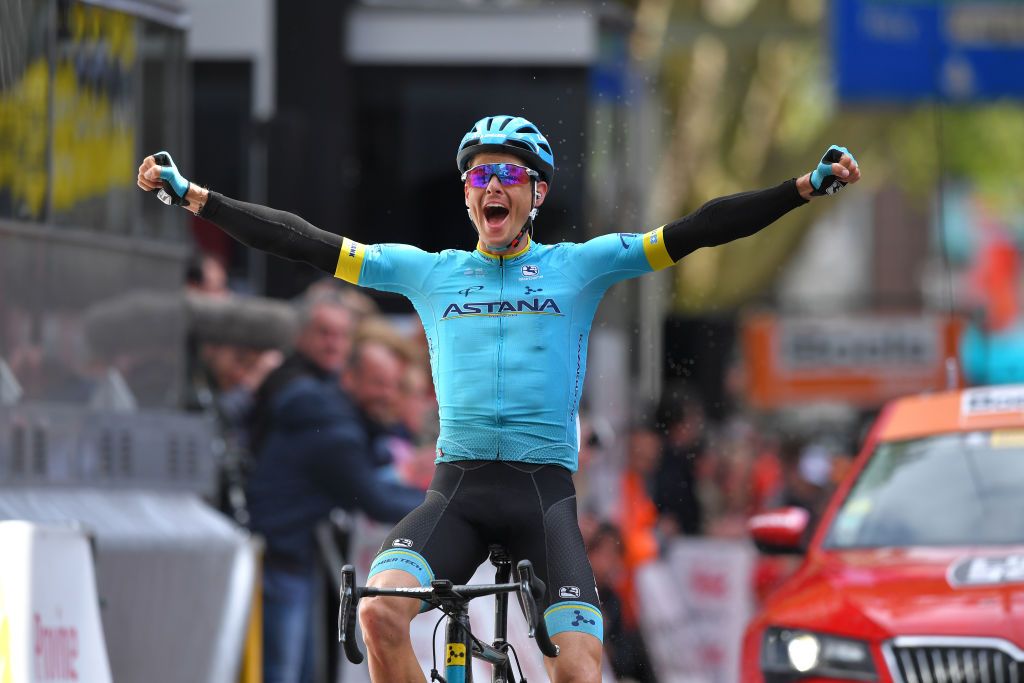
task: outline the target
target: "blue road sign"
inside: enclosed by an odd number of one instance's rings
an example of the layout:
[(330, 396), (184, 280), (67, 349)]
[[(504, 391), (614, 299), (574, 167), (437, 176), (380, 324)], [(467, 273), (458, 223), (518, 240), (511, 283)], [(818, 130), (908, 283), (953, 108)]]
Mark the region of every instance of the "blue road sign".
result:
[(847, 102), (912, 102), (927, 99), (939, 99), (952, 102), (967, 102), (1007, 97), (1024, 98), (1024, 3), (1019, 0), (833, 0), (830, 33), (832, 56), (839, 98)]

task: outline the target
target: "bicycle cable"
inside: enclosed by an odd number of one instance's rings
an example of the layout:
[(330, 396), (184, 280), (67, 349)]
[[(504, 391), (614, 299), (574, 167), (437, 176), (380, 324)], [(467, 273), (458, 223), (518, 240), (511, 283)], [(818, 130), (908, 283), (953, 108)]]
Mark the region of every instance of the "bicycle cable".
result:
[[(446, 683), (446, 679), (439, 674), (436, 664), (436, 641), (437, 631), (442, 621), (447, 617), (452, 619), (464, 632), (472, 642), (472, 645), (483, 651), (484, 645), (480, 639), (473, 634), (471, 630), (454, 615), (441, 606), (436, 607), (443, 615), (438, 619), (433, 630), (432, 639), (432, 659), (431, 680)], [(528, 683), (524, 675), (519, 657), (514, 647), (510, 642), (506, 641), (506, 645), (511, 651), (515, 660), (515, 665), (519, 675), (520, 683)], [(467, 666), (471, 666), (472, 659), (471, 654), (467, 652)]]
[(523, 672), (518, 654), (515, 649), (511, 642), (506, 641), (506, 644), (510, 651), (511, 651), (514, 658), (516, 667), (520, 681), (520, 683), (527, 683), (527, 680)]
[[(482, 651), (485, 650), (482, 641), (472, 633), (470, 629), (457, 618), (457, 616), (447, 611), (444, 607), (438, 606), (437, 608), (443, 613), (435, 625), (432, 638), (432, 663), (433, 667), (431, 673), (432, 680), (447, 681), (437, 673), (436, 662), (436, 639), (437, 629), (445, 617), (449, 617), (461, 628), (471, 641), (471, 645)], [(467, 666), (471, 666), (471, 651), (467, 655)]]
[(471, 630), (457, 618), (457, 616), (445, 611), (446, 615), (455, 620), (455, 623), (462, 629), (472, 642), (478, 649), (483, 650), (483, 642), (471, 632)]
[(444, 683), (447, 683), (445, 679), (438, 674), (436, 663), (436, 640), (437, 630), (446, 615), (442, 609), (442, 615), (438, 620), (434, 628), (432, 638), (432, 658), (431, 681), (440, 681)]

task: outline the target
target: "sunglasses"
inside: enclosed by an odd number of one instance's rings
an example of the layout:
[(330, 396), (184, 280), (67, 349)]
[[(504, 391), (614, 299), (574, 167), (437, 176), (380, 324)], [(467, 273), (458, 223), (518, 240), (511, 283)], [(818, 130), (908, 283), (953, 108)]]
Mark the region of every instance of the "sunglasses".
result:
[(526, 167), (509, 163), (491, 163), (478, 165), (464, 172), (461, 178), (464, 182), (468, 181), (472, 187), (481, 188), (486, 188), (492, 176), (497, 176), (501, 185), (506, 186), (521, 185), (530, 182), (531, 178), (536, 178), (540, 175), (535, 171)]

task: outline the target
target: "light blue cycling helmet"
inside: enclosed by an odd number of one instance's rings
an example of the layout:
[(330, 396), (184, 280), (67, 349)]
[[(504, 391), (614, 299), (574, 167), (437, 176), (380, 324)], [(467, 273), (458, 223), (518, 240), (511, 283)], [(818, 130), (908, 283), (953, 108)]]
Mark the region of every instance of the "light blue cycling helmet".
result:
[(499, 115), (485, 117), (479, 120), (463, 138), (458, 148), (457, 163), (460, 173), (465, 173), (473, 156), (485, 152), (497, 152), (511, 154), (520, 158), (531, 168), (537, 171), (544, 181), (551, 182), (554, 171), (554, 157), (548, 141), (535, 125), (523, 117)]

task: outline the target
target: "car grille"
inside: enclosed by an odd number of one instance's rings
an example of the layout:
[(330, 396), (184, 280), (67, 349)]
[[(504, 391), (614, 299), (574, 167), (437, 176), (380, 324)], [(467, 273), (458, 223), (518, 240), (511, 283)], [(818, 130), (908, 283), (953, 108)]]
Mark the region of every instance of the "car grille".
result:
[(915, 638), (898, 638), (883, 647), (892, 678), (898, 683), (1024, 683), (1024, 652), (1012, 644), (998, 639), (976, 638), (964, 638), (919, 637)]

